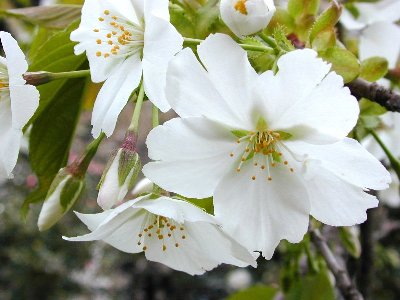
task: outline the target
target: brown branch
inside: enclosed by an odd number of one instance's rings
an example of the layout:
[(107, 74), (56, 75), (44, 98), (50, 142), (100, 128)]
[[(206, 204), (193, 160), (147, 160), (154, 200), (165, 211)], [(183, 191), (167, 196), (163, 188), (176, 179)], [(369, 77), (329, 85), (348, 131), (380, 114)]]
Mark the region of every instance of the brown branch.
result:
[(344, 299), (349, 300), (362, 300), (364, 299), (360, 292), (356, 288), (344, 266), (341, 266), (328, 246), (324, 237), (323, 237), (318, 229), (314, 229), (310, 231), (312, 241), (323, 257), (334, 276), (336, 280), (336, 284), (338, 288), (341, 292)]
[(391, 90), (380, 85), (376, 83), (371, 83), (366, 81), (362, 79), (358, 79), (346, 84), (349, 88), (351, 92), (357, 99), (366, 98), (381, 105), (390, 111), (396, 112), (400, 112), (400, 95), (395, 93)]

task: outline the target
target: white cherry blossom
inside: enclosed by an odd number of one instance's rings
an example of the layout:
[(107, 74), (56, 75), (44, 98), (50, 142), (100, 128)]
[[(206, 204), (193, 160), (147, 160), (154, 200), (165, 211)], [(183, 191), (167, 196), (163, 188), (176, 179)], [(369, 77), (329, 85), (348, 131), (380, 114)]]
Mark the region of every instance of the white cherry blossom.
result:
[(273, 0), (221, 0), (220, 9), (221, 18), (234, 34), (240, 38), (257, 32), (263, 29), (268, 25), (276, 10)]
[(171, 109), (164, 94), (166, 70), (169, 61), (182, 47), (183, 39), (169, 21), (168, 0), (86, 0), (82, 9), (82, 19), (79, 28), (71, 33), (71, 40), (79, 42), (75, 47), (75, 54), (81, 54), (86, 51), (90, 66), (92, 82), (105, 82), (97, 97), (92, 114), (93, 135), (97, 138), (102, 130), (108, 137), (113, 133), (118, 116), (128, 100), (132, 92), (138, 87), (143, 73), (143, 82), (146, 95), (160, 110), (165, 111)]
[[(387, 112), (380, 117), (381, 121), (381, 125), (376, 131), (382, 141), (396, 158), (400, 158), (400, 115), (397, 113), (391, 112)], [(398, 177), (394, 171), (390, 170), (392, 181), (388, 190), (380, 191), (378, 194), (380, 199), (389, 206), (394, 207), (400, 207), (400, 185)], [(389, 164), (388, 158), (380, 146), (370, 134), (362, 141), (362, 145), (380, 161), (384, 161)]]
[(70, 238), (63, 238), (72, 241), (86, 241), (101, 240), (122, 251), (130, 253), (144, 252), (147, 259), (153, 261), (162, 263), (174, 269), (194, 275), (201, 274), (216, 267), (222, 263), (232, 264), (237, 266), (244, 267), (249, 265), (256, 266), (255, 259), (252, 254), (221, 230), (215, 218), (197, 207), (187, 202), (163, 196), (154, 199), (148, 195), (127, 202), (117, 207), (98, 214), (84, 214), (76, 213), (82, 222), (86, 224), (92, 232), (82, 236)]
[(352, 3), (358, 14), (356, 18), (349, 10), (344, 10), (341, 18), (341, 22), (347, 30), (359, 34), (359, 56), (361, 60), (375, 56), (380, 56), (384, 57), (388, 60), (390, 68), (394, 68), (399, 58), (400, 52), (400, 27), (395, 23), (400, 20), (400, 1), (396, 0), (385, 0), (372, 3)]
[(5, 57), (0, 56), (0, 178), (7, 178), (12, 176), (12, 172), (16, 164), (23, 136), (23, 129), (36, 110), (39, 104), (39, 93), (35, 86), (27, 85), (23, 75), (28, 70), (28, 65), (24, 55), (17, 42), (9, 33), (1, 31), (0, 37), (5, 55)]
[(358, 102), (343, 85), (343, 78), (330, 70), (331, 66), (317, 57), (317, 53), (310, 49), (298, 50), (282, 55), (277, 64), (279, 71), (275, 74), (271, 71), (258, 75), (249, 63), (246, 52), (226, 35), (216, 34), (207, 38), (197, 49), (201, 64), (190, 49), (184, 49), (171, 61), (167, 74), (167, 95), (172, 107), (182, 118), (175, 118), (152, 130), (147, 139), (150, 159), (156, 160), (144, 166), (143, 172), (154, 183), (167, 190), (189, 197), (202, 198), (214, 196), (215, 214), (228, 232), (242, 244), (255, 251), (262, 251), (264, 257), (270, 258), (280, 240), (285, 239), (291, 242), (299, 242), (307, 231), (310, 214), (320, 221), (330, 225), (347, 226), (363, 222), (366, 218), (366, 209), (378, 206), (376, 198), (364, 192), (369, 188), (377, 190), (387, 188), (390, 178), (389, 174), (379, 162), (357, 142), (346, 137), (356, 124), (359, 112)]

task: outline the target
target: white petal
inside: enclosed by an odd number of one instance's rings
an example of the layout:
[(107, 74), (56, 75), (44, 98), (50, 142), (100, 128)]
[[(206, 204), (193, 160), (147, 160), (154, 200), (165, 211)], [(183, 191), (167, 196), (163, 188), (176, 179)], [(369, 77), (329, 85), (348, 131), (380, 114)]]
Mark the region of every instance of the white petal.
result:
[(373, 196), (366, 193), (360, 188), (346, 182), (332, 173), (322, 170), (316, 162), (308, 164), (310, 172), (315, 174), (314, 178), (307, 181), (307, 189), (311, 204), (311, 215), (323, 223), (333, 226), (350, 226), (364, 222), (367, 219), (366, 210), (378, 206), (378, 200)]
[(121, 148), (117, 154), (114, 158), (105, 176), (98, 193), (97, 202), (100, 207), (104, 210), (109, 209), (123, 199), (125, 196), (120, 193), (121, 188), (119, 185), (119, 176), (118, 172), (119, 166), (119, 162), (121, 154)]
[(39, 99), (40, 95), (36, 87), (29, 85), (18, 85), (16, 86), (10, 86), (11, 107), (12, 111), (12, 118), (13, 128), (18, 129), (22, 129), (34, 114), (36, 110), (39, 105)]
[(235, 41), (228, 36), (223, 34), (215, 34), (210, 36), (198, 46), (198, 54), (203, 64), (208, 72), (209, 77), (218, 91), (225, 101), (234, 112), (239, 115), (241, 121), (249, 127), (255, 125), (251, 118), (256, 105), (252, 99), (252, 88), (258, 77), (256, 72), (251, 65), (247, 57), (247, 52), (237, 45)]
[(167, 197), (162, 196), (156, 199), (151, 199), (145, 198), (135, 203), (134, 208), (142, 208), (154, 214), (166, 217), (174, 220), (179, 223), (183, 223), (187, 221), (192, 222), (205, 222), (213, 224), (218, 222), (210, 215), (192, 204), (185, 201), (174, 199)]
[(149, 98), (160, 110), (164, 112), (170, 109), (170, 105), (167, 101), (165, 94), (166, 79), (166, 75), (168, 64), (174, 55), (182, 49), (183, 42), (183, 38), (169, 22), (163, 19), (150, 15), (146, 20), (146, 28), (144, 36), (143, 65), (144, 86), (146, 94)]
[(166, 91), (167, 99), (172, 107), (181, 117), (198, 116), (203, 116), (237, 128), (248, 129), (245, 124), (241, 124), (240, 119), (236, 112), (232, 110), (229, 105), (219, 93), (214, 86), (206, 71), (198, 61), (190, 48), (185, 48), (172, 59), (167, 70), (167, 78)]
[(133, 56), (128, 58), (117, 72), (115, 73), (105, 82), (98, 95), (93, 109), (92, 120), (93, 129), (92, 133), (94, 137), (98, 137), (102, 130), (109, 137), (114, 131), (118, 116), (123, 108), (126, 104), (132, 92), (139, 84), (142, 72), (142, 68), (140, 58), (137, 56)]
[(8, 32), (0, 31), (0, 37), (5, 54), (7, 61), (7, 66), (9, 78), (10, 85), (25, 84), (25, 81), (22, 76), (28, 69), (28, 65), (26, 61), (25, 56), (15, 39)]
[(343, 10), (340, 20), (341, 24), (348, 30), (359, 30), (363, 28), (367, 25), (366, 22), (366, 20), (359, 19), (355, 19), (353, 15), (347, 10)]
[(361, 60), (371, 57), (375, 56), (379, 56), (383, 57), (387, 59), (389, 63), (389, 68), (394, 68), (399, 58), (400, 52), (400, 26), (386, 22), (379, 22), (371, 25), (364, 30), (360, 38), (360, 44), (359, 55)]
[[(336, 138), (345, 136), (354, 126), (358, 116), (358, 108), (357, 101), (350, 94), (347, 88), (343, 88), (343, 80), (333, 72), (327, 76), (330, 69), (330, 65), (317, 58), (317, 53), (309, 49), (293, 51), (281, 57), (278, 62), (279, 70), (275, 77), (271, 71), (262, 74), (256, 86), (258, 97), (262, 98), (264, 103), (260, 113), (264, 117), (271, 128), (277, 130), (281, 130), (292, 127), (301, 127), (313, 129), (313, 136), (317, 132)], [(332, 114), (332, 107), (341, 113)], [(319, 140), (330, 140), (324, 137)]]
[(172, 191), (190, 197), (194, 197), (203, 198), (211, 196), (214, 189), (228, 168), (234, 164), (239, 156), (237, 155), (232, 158), (229, 153), (237, 153), (244, 150), (245, 145), (237, 145), (235, 136), (220, 125), (216, 123), (200, 117), (192, 118), (174, 119), (167, 122), (162, 126), (157, 127), (151, 131), (147, 139), (147, 145), (149, 149), (149, 157), (154, 160), (160, 160), (162, 161), (149, 163), (143, 167), (143, 173), (151, 180), (167, 190)]
[(283, 113), (279, 119), (271, 125), (275, 128), (280, 129), (284, 131), (288, 128), (300, 125), (305, 125), (310, 128), (317, 130), (321, 135), (340, 139), (345, 137), (356, 125), (359, 113), (359, 106), (356, 98), (351, 95), (349, 89), (343, 86), (343, 78), (332, 71), (323, 79), (321, 83), (317, 86), (304, 98), (295, 102)]
[(343, 180), (359, 187), (379, 190), (387, 188), (390, 181), (390, 174), (376, 158), (367, 151), (356, 141), (352, 139), (347, 138), (334, 144), (324, 145), (314, 145), (298, 142), (289, 142), (285, 144), (295, 153), (303, 155), (308, 155), (310, 159), (319, 161), (323, 169), (328, 170)]
[(154, 15), (167, 21), (169, 21), (169, 11), (168, 7), (169, 5), (169, 1), (167, 0), (151, 0), (149, 1), (144, 1), (144, 9), (145, 17), (146, 21), (147, 21), (150, 15)]
[[(306, 190), (300, 176), (295, 173), (291, 173), (288, 169), (282, 166), (271, 169), (272, 181), (267, 181), (267, 173), (249, 163), (243, 167), (239, 173), (233, 170), (225, 176), (216, 189), (214, 195), (214, 209), (216, 218), (221, 222), (224, 228), (230, 235), (247, 248), (254, 251), (262, 251), (263, 256), (270, 260), (275, 248), (282, 238), (294, 243), (301, 241), (308, 228), (310, 206)], [(256, 180), (252, 180), (252, 176), (256, 176)]]
[(122, 251), (131, 253), (135, 253), (143, 251), (138, 244), (138, 233), (142, 230), (142, 226), (147, 215), (144, 210), (136, 209), (131, 207), (136, 200), (127, 202), (113, 210), (111, 210), (98, 214), (92, 215), (76, 214), (89, 228), (93, 228), (92, 232), (82, 236), (68, 238), (63, 236), (63, 238), (70, 241), (85, 241), (104, 240), (105, 242)]
[(5, 174), (9, 177), (11, 176), (11, 173), (15, 166), (17, 161), (22, 137), (22, 130), (18, 129), (14, 129), (12, 126), (12, 116), (10, 99), (3, 96), (0, 100), (0, 162), (0, 173)]
[[(226, 235), (214, 225), (202, 222), (185, 223), (185, 230), (186, 240), (181, 240), (177, 237), (173, 239), (166, 239), (162, 242), (157, 239), (153, 239), (152, 243), (148, 245), (148, 249), (145, 253), (147, 259), (162, 263), (176, 270), (183, 271), (192, 275), (198, 275), (202, 274), (206, 271), (210, 270), (222, 263), (227, 263), (239, 266), (255, 265), (254, 259), (249, 252)], [(179, 240), (179, 246), (175, 246), (176, 240)], [(163, 251), (163, 244), (167, 248)]]

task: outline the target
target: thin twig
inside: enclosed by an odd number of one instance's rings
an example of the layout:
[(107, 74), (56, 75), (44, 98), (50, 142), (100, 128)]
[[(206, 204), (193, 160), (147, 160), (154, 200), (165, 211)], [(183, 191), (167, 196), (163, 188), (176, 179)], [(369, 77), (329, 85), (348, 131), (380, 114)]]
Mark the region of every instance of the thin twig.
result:
[(381, 105), (390, 111), (396, 112), (400, 112), (400, 95), (387, 88), (380, 85), (376, 83), (371, 83), (366, 81), (362, 79), (358, 79), (346, 84), (349, 88), (351, 92), (357, 99), (366, 98)]
[(328, 246), (324, 237), (323, 237), (318, 229), (312, 229), (310, 233), (311, 233), (311, 237), (314, 244), (319, 251), (321, 253), (329, 268), (333, 274), (336, 280), (336, 284), (338, 288), (341, 292), (345, 300), (362, 300), (364, 299), (360, 292), (356, 288), (344, 266), (341, 266)]

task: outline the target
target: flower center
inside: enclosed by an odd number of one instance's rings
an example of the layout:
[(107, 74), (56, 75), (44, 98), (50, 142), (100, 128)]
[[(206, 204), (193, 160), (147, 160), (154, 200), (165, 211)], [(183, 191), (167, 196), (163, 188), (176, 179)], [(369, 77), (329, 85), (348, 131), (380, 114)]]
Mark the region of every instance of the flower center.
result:
[[(291, 137), (291, 134), (281, 131), (274, 131), (266, 129), (266, 122), (261, 118), (257, 126), (257, 131), (232, 131), (233, 134), (238, 137), (237, 143), (240, 144), (245, 143), (246, 147), (243, 153), (241, 153), (240, 161), (236, 171), (240, 172), (243, 164), (248, 163), (252, 163), (254, 167), (258, 167), (265, 171), (267, 180), (272, 181), (271, 169), (280, 166), (284, 166), (288, 168), (290, 172), (294, 172), (294, 170), (284, 158), (283, 150), (288, 150), (285, 146), (283, 142)], [(251, 179), (256, 181), (256, 175), (252, 175)], [(232, 152), (229, 156), (233, 157), (236, 155)]]
[(144, 42), (144, 24), (137, 24), (117, 14), (113, 14), (108, 10), (104, 10), (103, 15), (98, 18), (100, 26), (92, 31), (99, 34), (99, 35), (95, 42), (99, 45), (99, 51), (96, 52), (96, 56), (106, 58), (112, 56), (118, 57), (119, 56), (125, 57), (133, 55), (139, 52), (142, 53)]
[(173, 244), (177, 249), (180, 245), (179, 240), (183, 241), (186, 239), (185, 230), (183, 224), (177, 224), (174, 220), (161, 216), (150, 214), (149, 215), (143, 225), (143, 229), (138, 235), (138, 246), (143, 245), (143, 251), (148, 250), (149, 244), (148, 245), (149, 240), (154, 239), (159, 239), (162, 243), (162, 250), (167, 251), (167, 247), (164, 242), (168, 239), (173, 240)]
[(239, 0), (235, 3), (234, 8), (234, 9), (244, 15), (247, 15), (248, 14), (247, 9), (245, 4), (247, 0)]

